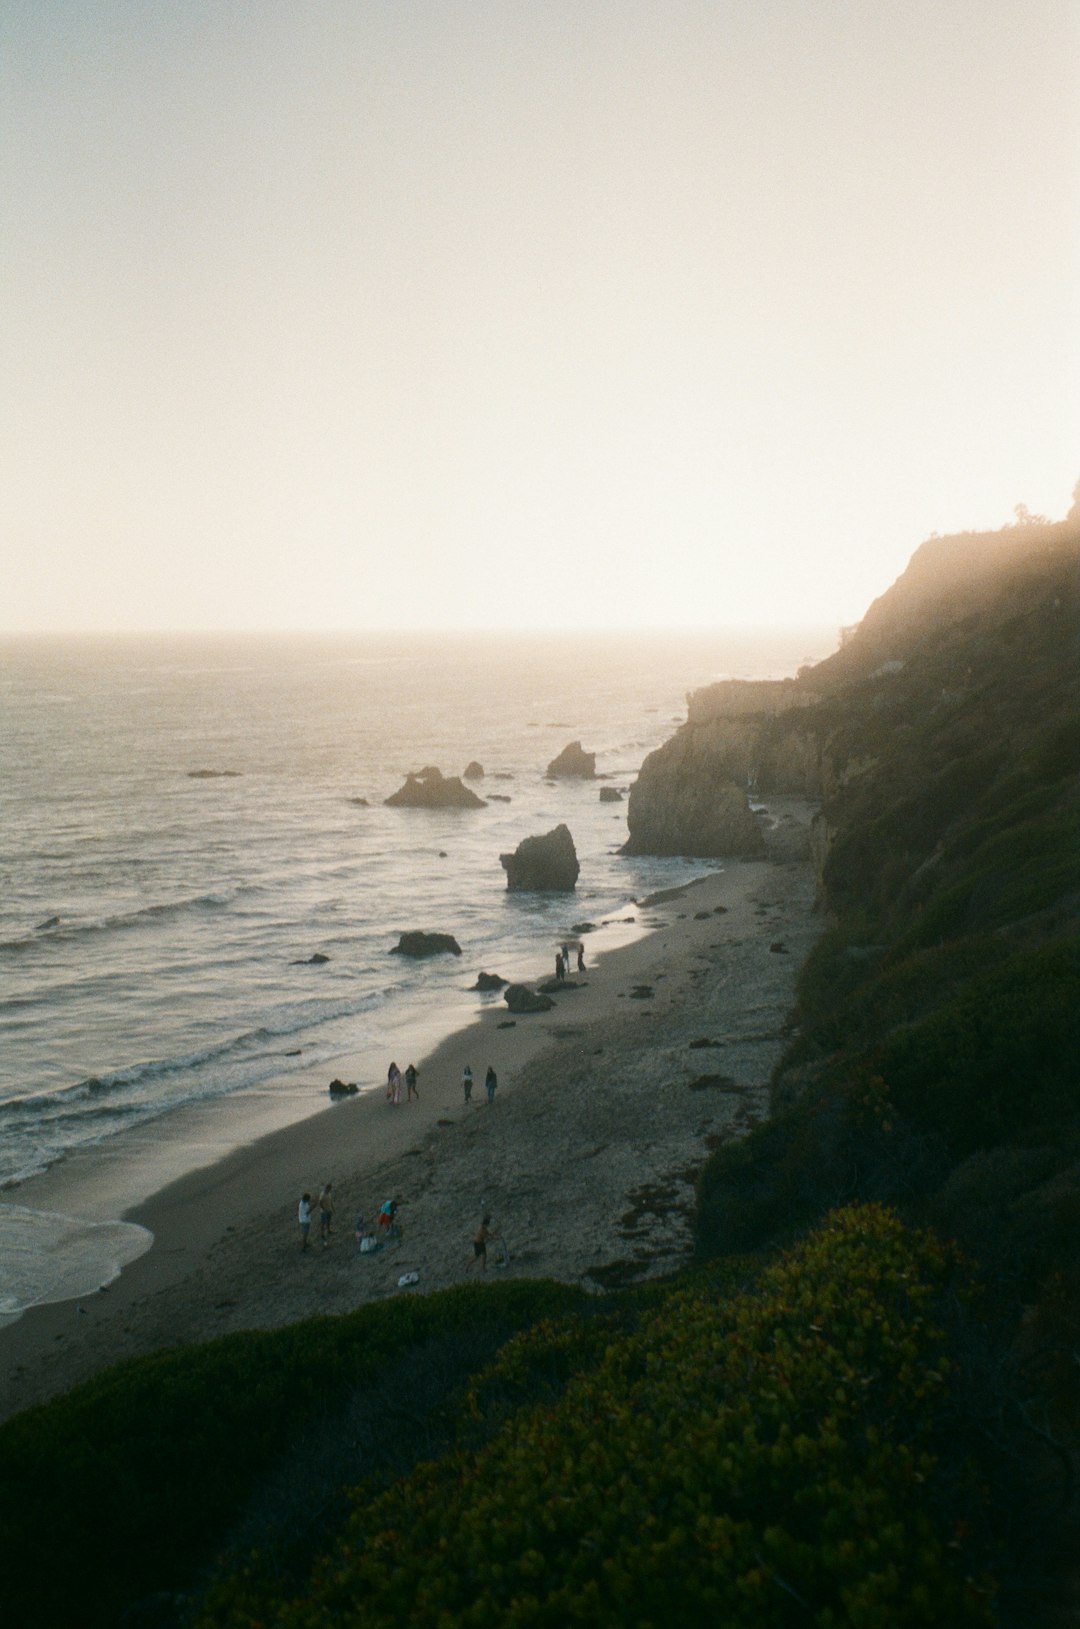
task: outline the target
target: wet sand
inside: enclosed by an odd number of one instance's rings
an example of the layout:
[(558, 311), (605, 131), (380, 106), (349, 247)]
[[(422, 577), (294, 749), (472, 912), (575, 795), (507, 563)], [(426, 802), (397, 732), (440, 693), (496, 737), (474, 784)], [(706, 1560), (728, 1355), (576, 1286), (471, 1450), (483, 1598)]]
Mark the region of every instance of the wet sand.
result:
[[(510, 1265), (497, 1268), (500, 1250), (489, 1253), (487, 1276), (550, 1276), (597, 1291), (675, 1270), (691, 1254), (693, 1184), (702, 1163), (724, 1141), (741, 1135), (766, 1114), (768, 1079), (785, 1043), (797, 969), (821, 931), (811, 862), (790, 856), (813, 811), (797, 800), (783, 800), (789, 842), (764, 861), (734, 862), (680, 891), (643, 903), (644, 938), (593, 960), (586, 937), (587, 972), (571, 976), (550, 1013), (512, 1017), (501, 1002), (419, 1061), (419, 1101), (388, 1104), (382, 1091), (351, 1097), (249, 1144), (152, 1193), (123, 1218), (151, 1230), (155, 1243), (109, 1286), (78, 1300), (33, 1308), (0, 1332), (0, 1418), (55, 1394), (121, 1359), (244, 1329), (276, 1327), (311, 1315), (344, 1312), (370, 1299), (442, 1288), (465, 1279), (476, 1225), (485, 1209), (510, 1250)], [(316, 1194), (329, 1178), (337, 1202), (330, 1244), (301, 1250), (296, 1215), (300, 1192)], [(403, 1240), (370, 1256), (358, 1254), (353, 1227), (358, 1210), (370, 1218), (390, 1196), (398, 1200)], [(16, 1193), (19, 1202), (77, 1211), (79, 1174), (59, 1169)], [(482, 1080), (490, 1062), (500, 1080), (493, 1105), (486, 1103)], [(460, 1079), (467, 1061), (475, 1074), (472, 1103), (464, 1105)], [(416, 1289), (398, 1289), (399, 1277), (416, 1272)], [(347, 1057), (334, 1072), (352, 1079)]]

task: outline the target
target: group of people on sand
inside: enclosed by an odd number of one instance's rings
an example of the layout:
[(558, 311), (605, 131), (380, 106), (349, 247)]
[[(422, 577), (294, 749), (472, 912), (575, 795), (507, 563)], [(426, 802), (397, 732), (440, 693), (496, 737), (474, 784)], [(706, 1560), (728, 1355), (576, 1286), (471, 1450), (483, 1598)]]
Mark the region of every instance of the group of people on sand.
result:
[[(398, 1214), (398, 1201), (391, 1198), (382, 1202), (376, 1213), (373, 1227), (369, 1225), (363, 1213), (357, 1214), (354, 1230), (358, 1254), (365, 1255), (373, 1253), (392, 1243), (400, 1244), (403, 1236)], [(473, 1237), (472, 1255), (467, 1262), (466, 1270), (471, 1270), (478, 1265), (480, 1270), (487, 1270), (487, 1245), (497, 1242), (503, 1248), (499, 1265), (509, 1265), (509, 1256), (503, 1236), (492, 1231), (490, 1213), (485, 1213)], [(328, 1181), (320, 1191), (316, 1204), (318, 1211), (320, 1239), (324, 1249), (329, 1245), (335, 1208), (332, 1182)], [(309, 1238), (313, 1217), (311, 1194), (305, 1191), (299, 1200), (298, 1219), (301, 1238), (300, 1250), (305, 1253), (309, 1248)]]
[(406, 1068), (403, 1075), (396, 1062), (392, 1061), (388, 1069), (386, 1093), (386, 1099), (396, 1105), (402, 1102), (401, 1090), (403, 1081), (406, 1089), (406, 1101), (419, 1100), (418, 1083), (418, 1071), (412, 1062)]
[[(560, 983), (564, 980), (570, 969), (570, 958), (573, 945), (567, 944), (557, 949), (555, 961), (556, 978)], [(581, 975), (586, 971), (583, 945), (579, 941), (576, 947), (577, 971)]]
[[(359, 1252), (365, 1254), (391, 1240), (400, 1242), (402, 1235), (397, 1216), (397, 1200), (389, 1199), (381, 1204), (376, 1214), (374, 1233), (368, 1228), (363, 1213), (357, 1215), (354, 1231)], [(320, 1240), (324, 1248), (329, 1245), (335, 1208), (332, 1182), (328, 1181), (321, 1191), (316, 1202), (318, 1214)], [(300, 1248), (303, 1253), (309, 1249), (309, 1239), (313, 1218), (312, 1200), (309, 1192), (304, 1192), (299, 1200), (298, 1221), (301, 1238)]]
[[(319, 1194), (317, 1204), (319, 1223), (319, 1235), (324, 1248), (328, 1245), (332, 1228), (334, 1205), (332, 1183), (328, 1181)], [(309, 1236), (312, 1223), (312, 1200), (309, 1192), (304, 1192), (300, 1198), (298, 1210), (298, 1220), (301, 1236), (301, 1250), (306, 1251), (309, 1246)]]
[[(485, 1077), (485, 1090), (488, 1103), (493, 1104), (498, 1083), (497, 1075), (493, 1065), (489, 1064)], [(471, 1102), (473, 1083), (473, 1073), (470, 1065), (466, 1064), (463, 1071), (462, 1083), (464, 1102), (467, 1106)]]

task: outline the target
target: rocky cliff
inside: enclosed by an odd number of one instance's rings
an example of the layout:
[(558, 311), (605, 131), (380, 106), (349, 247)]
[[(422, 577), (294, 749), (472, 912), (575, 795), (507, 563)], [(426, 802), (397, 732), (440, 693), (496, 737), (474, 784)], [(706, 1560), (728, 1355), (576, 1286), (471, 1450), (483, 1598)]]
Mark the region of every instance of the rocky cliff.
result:
[(930, 539), (917, 550), (904, 574), (871, 607), (833, 656), (783, 681), (724, 681), (691, 694), (686, 724), (645, 762), (629, 796), (627, 853), (682, 853), (704, 857), (756, 853), (747, 793), (800, 795), (823, 800), (823, 815), (814, 844), (823, 867), (833, 833), (830, 804), (845, 786), (879, 766), (892, 748), (891, 732), (906, 709), (961, 708), (972, 684), (969, 642), (976, 630), (984, 643), (1024, 612), (1053, 619), (1076, 589), (1080, 512), (1061, 522), (1031, 522), (988, 534), (969, 533)]

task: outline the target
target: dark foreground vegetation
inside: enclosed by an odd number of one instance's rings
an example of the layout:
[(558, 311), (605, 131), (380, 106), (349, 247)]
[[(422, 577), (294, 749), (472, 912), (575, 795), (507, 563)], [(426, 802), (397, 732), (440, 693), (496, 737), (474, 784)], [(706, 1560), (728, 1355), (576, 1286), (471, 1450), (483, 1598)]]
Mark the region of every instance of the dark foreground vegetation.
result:
[(1080, 511), (1067, 521), (981, 542), (994, 570), (955, 570), (980, 539), (941, 540), (945, 588), (909, 571), (843, 650), (811, 674), (821, 699), (800, 714), (828, 769), (822, 889), (829, 927), (803, 971), (793, 1041), (774, 1083), (774, 1116), (748, 1139), (715, 1155), (699, 1185), (698, 1262), (676, 1281), (595, 1299), (547, 1282), (474, 1286), (130, 1363), (0, 1427), (0, 1592), (6, 1624), (140, 1628), (317, 1629), (333, 1625), (729, 1625), (873, 1629), (926, 1625), (1053, 1625), (1076, 1621), (1076, 1459), (1080, 1444), (1080, 592)]

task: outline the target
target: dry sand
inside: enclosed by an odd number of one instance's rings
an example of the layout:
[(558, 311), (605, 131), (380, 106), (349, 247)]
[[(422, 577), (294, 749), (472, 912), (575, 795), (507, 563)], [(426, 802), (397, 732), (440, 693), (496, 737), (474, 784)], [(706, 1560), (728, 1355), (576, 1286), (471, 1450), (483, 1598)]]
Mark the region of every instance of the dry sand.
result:
[[(370, 1299), (442, 1288), (466, 1278), (473, 1233), (485, 1209), (509, 1247), (510, 1265), (498, 1268), (499, 1248), (489, 1252), (487, 1277), (550, 1276), (597, 1291), (676, 1270), (691, 1254), (693, 1181), (711, 1151), (765, 1117), (769, 1076), (782, 1050), (799, 966), (820, 932), (811, 862), (797, 857), (812, 810), (797, 800), (776, 801), (778, 839), (769, 860), (734, 863), (667, 897), (656, 896), (640, 914), (650, 933), (570, 978), (553, 1011), (515, 1019), (499, 1004), (420, 1062), (420, 1101), (392, 1106), (381, 1092), (343, 1100), (170, 1185), (126, 1217), (153, 1231), (155, 1244), (106, 1289), (75, 1302), (36, 1307), (0, 1332), (0, 1418), (57, 1393), (119, 1359), (244, 1329), (279, 1326), (312, 1315), (344, 1312)], [(330, 1246), (300, 1249), (296, 1202), (305, 1188), (315, 1196), (327, 1178), (334, 1181), (336, 1212)], [(358, 1210), (370, 1219), (389, 1196), (398, 1199), (404, 1239), (372, 1255), (359, 1255), (352, 1227)], [(487, 1105), (482, 1077), (492, 1062), (500, 1079), (495, 1102)], [(475, 1074), (472, 1104), (465, 1108), (460, 1078), (467, 1061)], [(401, 1275), (417, 1273), (416, 1289), (398, 1289)]]

